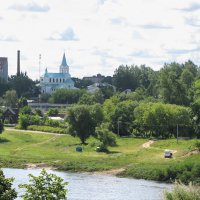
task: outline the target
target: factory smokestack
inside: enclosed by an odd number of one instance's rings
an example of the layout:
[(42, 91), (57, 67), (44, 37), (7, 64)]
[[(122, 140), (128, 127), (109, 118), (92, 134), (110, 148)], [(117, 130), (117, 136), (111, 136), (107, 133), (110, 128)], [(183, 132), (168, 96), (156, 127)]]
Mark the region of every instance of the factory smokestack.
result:
[(17, 53), (17, 76), (20, 76), (20, 50), (18, 50)]

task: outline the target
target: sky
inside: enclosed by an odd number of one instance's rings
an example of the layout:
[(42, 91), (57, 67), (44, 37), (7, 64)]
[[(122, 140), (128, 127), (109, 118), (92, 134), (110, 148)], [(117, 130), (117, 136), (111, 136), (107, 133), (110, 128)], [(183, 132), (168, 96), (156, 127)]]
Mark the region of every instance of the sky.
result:
[[(71, 76), (81, 78), (85, 76), (91, 76), (100, 73), (107, 76), (114, 74), (115, 69), (122, 65), (140, 65), (145, 64), (155, 70), (159, 70), (165, 63), (176, 62), (183, 63), (190, 59), (196, 64), (200, 66), (200, 1), (194, 0), (105, 0), (0, 0), (0, 57), (8, 57), (9, 69), (9, 75), (16, 75), (17, 61), (17, 50), (21, 51), (21, 71), (25, 72), (33, 79), (38, 79), (44, 72), (46, 67), (49, 72), (59, 72), (59, 67), (61, 63), (63, 54), (65, 52), (70, 71)], [(41, 53), (41, 61), (38, 60)]]

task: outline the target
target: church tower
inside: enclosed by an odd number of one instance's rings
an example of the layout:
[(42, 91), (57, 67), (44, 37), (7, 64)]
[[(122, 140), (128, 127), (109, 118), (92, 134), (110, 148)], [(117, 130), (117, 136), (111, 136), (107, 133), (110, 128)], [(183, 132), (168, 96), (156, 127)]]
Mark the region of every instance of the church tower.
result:
[(60, 73), (69, 74), (69, 66), (67, 64), (65, 54), (64, 52), (62, 62), (60, 66)]

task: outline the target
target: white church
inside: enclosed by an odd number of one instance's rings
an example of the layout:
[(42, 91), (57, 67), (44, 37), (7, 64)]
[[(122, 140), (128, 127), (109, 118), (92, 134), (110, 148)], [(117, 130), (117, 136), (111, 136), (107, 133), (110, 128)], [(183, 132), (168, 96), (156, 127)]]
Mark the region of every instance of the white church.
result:
[(51, 93), (58, 89), (63, 89), (61, 88), (68, 89), (76, 89), (74, 86), (74, 82), (71, 78), (71, 76), (69, 73), (69, 67), (67, 64), (66, 58), (64, 53), (63, 57), (62, 62), (59, 68), (59, 73), (49, 73), (46, 67), (45, 74), (41, 77), (40, 78), (40, 82), (41, 92), (42, 94), (47, 93)]

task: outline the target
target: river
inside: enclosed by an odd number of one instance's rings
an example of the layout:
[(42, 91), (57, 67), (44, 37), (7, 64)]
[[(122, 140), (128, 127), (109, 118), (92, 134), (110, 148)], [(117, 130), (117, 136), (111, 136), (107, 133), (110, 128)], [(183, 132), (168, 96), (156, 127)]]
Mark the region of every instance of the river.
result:
[[(163, 199), (163, 191), (168, 190), (173, 186), (170, 184), (160, 183), (152, 181), (141, 180), (125, 178), (120, 178), (113, 176), (91, 175), (87, 174), (73, 173), (54, 171), (47, 170), (48, 172), (53, 173), (61, 177), (69, 183), (67, 187), (68, 191), (67, 198), (69, 200), (159, 200)], [(29, 178), (27, 174), (39, 175), (40, 171), (39, 169), (16, 169), (4, 168), (3, 170), (6, 177), (14, 177), (15, 179), (13, 185), (17, 190), (19, 195), (20, 195), (24, 192), (18, 188), (18, 184), (28, 183)], [(18, 197), (17, 199), (19, 200), (22, 199)]]

